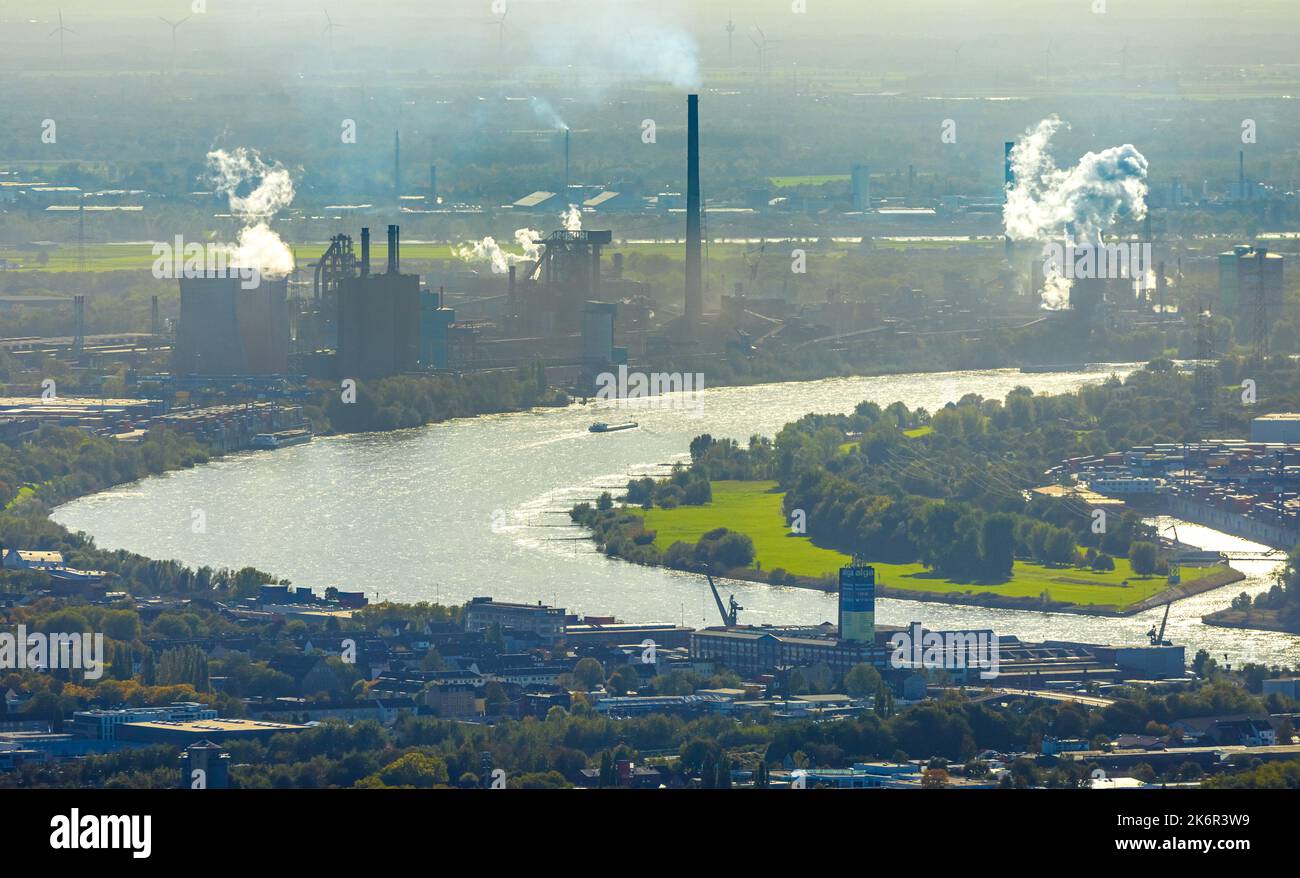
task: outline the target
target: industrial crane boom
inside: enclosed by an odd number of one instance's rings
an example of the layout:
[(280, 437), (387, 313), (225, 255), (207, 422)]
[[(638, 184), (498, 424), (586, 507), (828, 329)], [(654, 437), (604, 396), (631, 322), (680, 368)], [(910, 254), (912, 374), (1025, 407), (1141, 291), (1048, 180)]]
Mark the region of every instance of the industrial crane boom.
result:
[(733, 626), (737, 625), (738, 610), (743, 609), (735, 599), (734, 595), (730, 596), (729, 604), (730, 610), (723, 602), (710, 574), (706, 572), (706, 577), (718, 610), (722, 618), (724, 626)]

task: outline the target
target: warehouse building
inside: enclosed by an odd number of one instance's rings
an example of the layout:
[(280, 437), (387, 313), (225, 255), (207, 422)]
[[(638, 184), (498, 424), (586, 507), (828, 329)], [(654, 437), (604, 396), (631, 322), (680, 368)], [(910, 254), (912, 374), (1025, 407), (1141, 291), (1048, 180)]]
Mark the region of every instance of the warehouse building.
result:
[(266, 740), (277, 734), (305, 731), (309, 726), (243, 719), (216, 719), (173, 722), (163, 721), (129, 722), (116, 727), (116, 740), (152, 744), (175, 744), (187, 746), (205, 741), (216, 743), (232, 740)]

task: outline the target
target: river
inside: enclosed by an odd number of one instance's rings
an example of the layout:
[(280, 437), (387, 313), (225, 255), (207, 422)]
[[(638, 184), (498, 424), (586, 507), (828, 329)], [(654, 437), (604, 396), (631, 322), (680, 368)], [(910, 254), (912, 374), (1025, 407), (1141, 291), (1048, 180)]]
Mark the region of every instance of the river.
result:
[[(850, 378), (719, 388), (686, 395), (477, 417), (389, 433), (322, 437), (308, 444), (274, 451), (235, 454), (201, 467), (158, 476), (73, 501), (53, 511), (56, 522), (93, 535), (98, 545), (191, 564), (230, 568), (250, 565), (320, 591), (331, 585), (391, 600), (461, 602), (480, 594), (503, 600), (556, 603), (572, 612), (615, 615), (628, 621), (668, 621), (700, 626), (719, 622), (706, 583), (696, 576), (607, 559), (569, 523), (562, 510), (634, 475), (685, 458), (690, 439), (702, 433), (745, 441), (753, 434), (769, 435), (808, 412), (847, 412), (864, 399), (886, 405), (896, 400), (933, 410), (968, 393), (1000, 398), (1019, 384), (1044, 392), (1065, 392), (1136, 368), (1117, 364), (1061, 373), (1023, 374), (1011, 369)], [(877, 606), (877, 621), (894, 625), (918, 621), (935, 628), (986, 627), (1025, 639), (1065, 639), (1101, 643), (1142, 643), (1163, 609), (1119, 619), (881, 599)], [(1274, 562), (1238, 562), (1248, 580), (1174, 604), (1166, 636), (1193, 651), (1205, 647), (1221, 660), (1300, 665), (1300, 636), (1203, 626), (1199, 617), (1227, 605), (1236, 593), (1268, 588)], [(836, 619), (835, 595), (728, 580), (722, 587), (745, 607), (740, 619), (745, 623), (806, 624)], [(1178, 525), (1182, 541), (1208, 548), (1249, 550), (1253, 544), (1192, 525)], [(595, 435), (586, 429), (594, 421), (639, 421), (639, 429)]]

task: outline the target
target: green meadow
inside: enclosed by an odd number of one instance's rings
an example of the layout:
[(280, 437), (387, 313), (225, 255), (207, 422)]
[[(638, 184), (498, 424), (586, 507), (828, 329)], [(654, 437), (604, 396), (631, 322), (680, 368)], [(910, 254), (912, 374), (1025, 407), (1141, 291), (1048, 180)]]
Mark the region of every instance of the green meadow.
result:
[[(783, 494), (772, 481), (717, 481), (712, 483), (713, 501), (706, 506), (682, 506), (672, 509), (630, 510), (643, 516), (646, 530), (656, 532), (655, 545), (663, 552), (675, 541), (695, 542), (708, 531), (722, 526), (750, 536), (756, 549), (755, 570), (766, 574), (778, 567), (796, 575), (816, 579), (831, 577), (851, 559), (844, 553), (817, 545), (809, 538), (792, 534), (782, 512)], [(958, 582), (938, 576), (920, 564), (889, 564), (871, 559), (880, 585), (894, 590), (949, 594), (989, 593), (1010, 597), (1039, 597), (1046, 591), (1052, 600), (1093, 607), (1125, 607), (1153, 596), (1167, 587), (1165, 576), (1136, 576), (1127, 559), (1116, 558), (1114, 571), (1101, 572), (1071, 567), (1051, 567), (1017, 559), (1010, 579), (998, 583)], [(1182, 568), (1182, 580), (1185, 585), (1220, 569), (1216, 567)]]

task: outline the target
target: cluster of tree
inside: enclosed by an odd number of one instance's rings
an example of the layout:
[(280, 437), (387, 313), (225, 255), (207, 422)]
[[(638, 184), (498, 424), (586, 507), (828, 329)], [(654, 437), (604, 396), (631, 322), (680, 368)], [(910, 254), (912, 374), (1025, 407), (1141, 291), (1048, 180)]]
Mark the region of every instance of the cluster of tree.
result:
[(1288, 554), (1287, 563), (1278, 576), (1275, 584), (1266, 591), (1257, 594), (1253, 597), (1243, 592), (1232, 603), (1233, 609), (1244, 611), (1252, 615), (1268, 616), (1275, 620), (1286, 630), (1300, 633), (1300, 546), (1296, 546)]
[(514, 372), (497, 371), (456, 375), (419, 376), (407, 375), (357, 382), (354, 399), (336, 387), (326, 393), (321, 404), (305, 407), (317, 432), (352, 432), (385, 431), (419, 426), (452, 418), (520, 410), (538, 406), (568, 405), (569, 396), (548, 386), (543, 365), (539, 362), (518, 367)]
[[(1157, 442), (1178, 442), (1196, 431), (1190, 378), (1159, 359), (1123, 381), (1116, 378), (1066, 394), (1036, 395), (1026, 388), (1015, 388), (1002, 402), (969, 395), (933, 413), (896, 403), (884, 408), (867, 401), (847, 415), (809, 415), (783, 428), (772, 442), (753, 437), (747, 447), (705, 435), (691, 443), (692, 467), (708, 478), (775, 478), (785, 492), (785, 513), (803, 515), (807, 533), (825, 545), (890, 562), (923, 562), (947, 577), (995, 582), (1008, 576), (1014, 558), (1111, 570), (1117, 558), (1128, 558), (1136, 575), (1163, 573), (1154, 532), (1133, 512), (1110, 516), (1102, 528), (1082, 505), (1027, 493), (1061, 460)], [(1284, 359), (1254, 365), (1268, 379), (1268, 408), (1290, 408), (1300, 397), (1300, 369)], [(1226, 405), (1222, 409), (1229, 433), (1243, 431), (1248, 413)], [(1222, 377), (1236, 376), (1245, 366), (1231, 357), (1221, 363)], [(650, 486), (640, 485), (639, 497), (648, 495)]]
[(707, 532), (694, 544), (683, 541), (674, 541), (664, 553), (663, 563), (676, 569), (704, 571), (711, 570), (722, 571), (749, 566), (754, 561), (755, 553), (752, 539), (746, 535), (721, 527)]
[[(612, 502), (607, 494), (593, 507), (590, 503), (578, 503), (570, 512), (571, 519), (589, 530), (593, 539), (608, 556), (646, 565), (663, 565), (683, 570), (723, 572), (730, 569), (748, 567), (754, 561), (755, 551), (752, 539), (748, 536), (722, 527), (704, 533), (697, 542), (675, 541), (661, 553), (655, 544), (657, 532), (644, 529), (644, 520), (638, 515), (612, 507)], [(698, 477), (694, 484), (708, 484), (707, 480)]]
[(682, 505), (704, 505), (712, 501), (711, 483), (707, 475), (698, 469), (678, 466), (668, 478), (658, 481), (649, 477), (628, 481), (626, 494), (622, 499), (624, 503), (648, 509), (655, 507), (670, 509)]
[(143, 477), (207, 462), (209, 455), (204, 446), (187, 436), (167, 430), (152, 432), (143, 442), (136, 444), (118, 442), (108, 438), (90, 436), (79, 429), (42, 425), (31, 440), (18, 444), (0, 444), (0, 507), (8, 513), (23, 512), (33, 508), (32, 503), (53, 506), (79, 496)]

